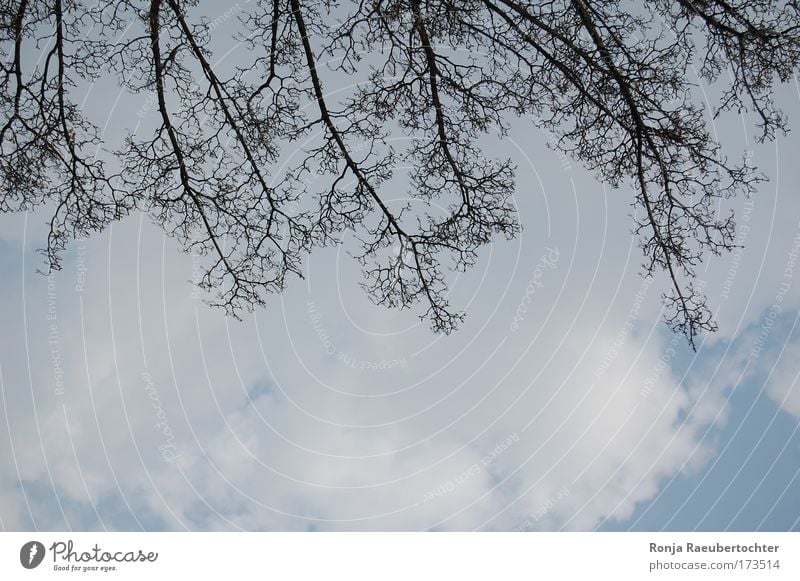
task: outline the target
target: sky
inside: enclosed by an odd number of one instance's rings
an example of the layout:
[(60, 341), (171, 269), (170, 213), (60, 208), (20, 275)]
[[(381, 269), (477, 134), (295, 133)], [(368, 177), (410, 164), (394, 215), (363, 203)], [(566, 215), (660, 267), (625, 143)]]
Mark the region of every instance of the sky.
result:
[[(794, 131), (766, 145), (754, 142), (752, 119), (729, 115), (709, 123), (727, 152), (752, 151), (755, 164), (770, 178), (751, 198), (726, 201), (738, 217), (740, 250), (707, 260), (698, 271), (720, 330), (700, 340), (696, 354), (664, 325), (660, 296), (665, 280), (640, 277), (642, 259), (632, 229), (631, 189), (607, 187), (575, 163), (551, 150), (531, 119), (520, 119), (506, 138), (489, 137), (484, 146), (496, 156), (511, 156), (518, 168), (515, 201), (524, 232), (514, 241), (498, 240), (485, 248), (473, 270), (452, 277), (451, 302), (467, 309), (467, 320), (450, 336), (434, 335), (414, 310), (392, 311), (372, 304), (359, 286), (360, 269), (350, 255), (351, 234), (337, 247), (314, 251), (306, 260), (303, 280), (292, 280), (286, 292), (237, 321), (206, 305), (194, 285), (201, 258), (185, 254), (145, 215), (135, 213), (92, 238), (69, 244), (60, 273), (41, 275), (46, 211), (0, 216), (0, 530), (800, 530), (800, 332), (797, 326), (800, 306), (800, 87), (796, 79), (776, 95)], [(120, 138), (138, 110), (145, 129), (155, 113), (142, 108), (148, 99), (102, 82), (89, 89), (84, 104), (104, 113), (107, 140)], [(386, 194), (401, 202), (404, 188)]]

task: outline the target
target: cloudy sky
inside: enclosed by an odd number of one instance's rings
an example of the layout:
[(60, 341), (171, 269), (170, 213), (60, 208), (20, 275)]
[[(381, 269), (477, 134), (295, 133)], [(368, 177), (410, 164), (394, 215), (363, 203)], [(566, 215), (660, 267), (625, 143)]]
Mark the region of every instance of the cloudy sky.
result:
[[(770, 178), (752, 198), (727, 201), (738, 217), (740, 250), (707, 261), (698, 272), (721, 329), (700, 342), (697, 354), (662, 324), (661, 281), (640, 278), (641, 254), (631, 234), (631, 190), (607, 188), (573, 162), (548, 149), (532, 120), (521, 119), (507, 138), (485, 143), (496, 156), (511, 156), (518, 165), (516, 203), (524, 230), (518, 239), (488, 246), (473, 271), (453, 277), (451, 303), (464, 306), (469, 316), (456, 334), (436, 336), (414, 311), (391, 311), (372, 305), (359, 286), (360, 270), (348, 253), (348, 241), (308, 256), (304, 280), (293, 280), (286, 293), (237, 322), (206, 306), (194, 286), (200, 258), (184, 254), (147, 217), (136, 213), (93, 239), (71, 243), (61, 273), (41, 275), (46, 213), (0, 215), (0, 530), (800, 530), (800, 331), (797, 327), (800, 304), (800, 88), (797, 81), (782, 88), (777, 99), (792, 121), (793, 133), (765, 146), (754, 143), (752, 121), (731, 115), (712, 124), (727, 152), (753, 151), (755, 164)], [(132, 116), (148, 99), (101, 83), (89, 91), (84, 105), (104, 112), (106, 137), (112, 141), (155, 112)]]

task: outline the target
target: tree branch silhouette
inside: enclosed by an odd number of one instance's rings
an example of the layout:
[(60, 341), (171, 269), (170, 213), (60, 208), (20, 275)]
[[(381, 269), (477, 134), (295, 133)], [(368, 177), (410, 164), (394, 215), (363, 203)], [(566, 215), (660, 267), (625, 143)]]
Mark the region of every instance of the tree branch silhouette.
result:
[[(473, 267), (481, 249), (498, 235), (513, 238), (521, 231), (512, 199), (515, 190), (513, 161), (491, 158), (481, 146), (482, 136), (498, 130), (503, 136), (515, 119), (524, 115), (554, 139), (550, 146), (576, 159), (610, 185), (633, 187), (634, 226), (644, 258), (643, 276), (663, 275), (669, 284), (666, 322), (694, 347), (699, 334), (717, 329), (705, 297), (692, 281), (705, 256), (734, 248), (735, 217), (718, 213), (723, 198), (751, 194), (762, 177), (746, 162), (730, 163), (708, 130), (708, 116), (687, 73), (697, 63), (702, 82), (721, 87), (721, 98), (713, 114), (752, 112), (761, 141), (774, 139), (788, 124), (772, 100), (775, 85), (796, 76), (800, 61), (800, 10), (796, 1), (658, 0), (636, 7), (613, 0), (386, 0), (304, 3), (297, 0), (257, 0), (242, 8), (236, 23), (220, 27), (197, 14), (196, 2), (177, 0), (100, 0), (89, 6), (71, 0), (21, 0), (0, 8), (0, 149), (0, 212), (52, 208), (45, 263), (54, 269), (69, 238), (97, 232), (134, 210), (144, 211), (185, 248), (207, 257), (200, 286), (214, 293), (213, 301), (232, 315), (264, 303), (268, 294), (284, 291), (291, 276), (302, 277), (303, 259), (313, 248), (340, 243), (348, 230), (357, 237), (366, 293), (378, 304), (399, 308), (422, 304), (421, 314), (437, 332), (452, 332), (465, 315), (448, 301), (448, 271)], [(72, 100), (81, 87), (109, 74), (131, 92), (152, 94), (157, 110), (157, 128), (131, 135), (109, 157), (98, 126)], [(240, 43), (234, 66), (211, 58), (212, 34), (234, 34)], [(396, 192), (397, 166), (410, 167), (408, 190)], [(324, 84), (334, 74), (352, 85), (329, 93)], [(402, 196), (417, 201), (421, 210), (393, 202)]]

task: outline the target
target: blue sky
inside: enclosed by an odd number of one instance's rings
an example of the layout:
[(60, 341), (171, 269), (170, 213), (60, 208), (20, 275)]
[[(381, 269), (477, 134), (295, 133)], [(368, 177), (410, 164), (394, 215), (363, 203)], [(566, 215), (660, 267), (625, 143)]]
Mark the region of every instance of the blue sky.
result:
[[(711, 258), (698, 271), (719, 324), (719, 333), (702, 339), (696, 354), (665, 328), (660, 297), (665, 281), (640, 278), (640, 252), (633, 238), (629, 188), (611, 189), (549, 149), (531, 120), (520, 120), (506, 139), (487, 138), (487, 151), (512, 157), (518, 166), (516, 203), (524, 229), (519, 239), (489, 244), (473, 270), (453, 277), (451, 301), (467, 309), (465, 325), (449, 337), (433, 335), (414, 311), (390, 311), (371, 304), (358, 285), (359, 267), (347, 253), (349, 242), (313, 253), (305, 263), (305, 280), (291, 280), (288, 291), (237, 322), (206, 306), (191, 285), (199, 258), (185, 255), (145, 216), (135, 214), (90, 240), (69, 245), (62, 270), (49, 280), (39, 273), (46, 211), (0, 217), (0, 530), (88, 530), (797, 530), (800, 526), (800, 330), (800, 267), (790, 267), (800, 229), (799, 166), (800, 91), (796, 82), (779, 90), (778, 99), (796, 131), (769, 144), (754, 144), (751, 121), (731, 114), (710, 125), (732, 156), (752, 148), (755, 162), (770, 178), (752, 198), (725, 201), (740, 216), (742, 252)], [(108, 114), (108, 141), (120, 140), (131, 115), (148, 99), (102, 83), (91, 88), (85, 105)], [(401, 187), (389, 194), (402, 203), (406, 191)], [(153, 120), (145, 115), (138, 130), (147, 131)]]
[[(800, 432), (797, 417), (786, 411), (764, 391), (769, 379), (769, 371), (756, 373), (729, 388), (729, 412), (723, 425), (709, 429), (707, 437), (715, 442), (717, 454), (699, 470), (691, 474), (676, 474), (665, 482), (654, 499), (639, 506), (631, 518), (621, 522), (602, 522), (600, 530), (623, 531), (631, 530), (770, 531), (800, 530)], [(798, 313), (794, 310), (779, 318), (773, 342), (776, 351), (790, 342), (796, 342)], [(724, 347), (718, 346), (701, 356), (710, 358), (719, 357)], [(684, 358), (672, 367), (680, 372), (688, 368), (690, 364)]]

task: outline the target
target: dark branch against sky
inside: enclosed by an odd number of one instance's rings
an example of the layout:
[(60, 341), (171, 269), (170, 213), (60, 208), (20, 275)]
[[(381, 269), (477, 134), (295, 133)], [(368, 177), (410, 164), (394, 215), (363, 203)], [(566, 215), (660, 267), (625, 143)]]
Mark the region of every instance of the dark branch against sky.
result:
[[(6, 3), (0, 11), (2, 127), (0, 131), (0, 212), (52, 208), (46, 254), (48, 267), (59, 268), (59, 254), (71, 237), (89, 235), (137, 209), (145, 212), (188, 250), (206, 256), (201, 283), (230, 314), (262, 304), (270, 293), (284, 291), (292, 275), (302, 276), (304, 257), (315, 247), (340, 243), (346, 231), (359, 239), (365, 289), (376, 303), (401, 309), (417, 304), (436, 331), (451, 332), (465, 315), (448, 301), (448, 271), (471, 268), (481, 248), (497, 237), (515, 237), (521, 229), (512, 199), (516, 189), (512, 159), (494, 159), (479, 145), (484, 134), (505, 130), (521, 115), (553, 137), (552, 146), (578, 160), (611, 185), (633, 187), (634, 230), (643, 251), (643, 276), (662, 276), (669, 281), (667, 323), (694, 344), (697, 334), (717, 328), (701, 292), (691, 283), (703, 258), (734, 248), (734, 216), (720, 214), (721, 199), (752, 193), (760, 178), (746, 161), (728, 161), (710, 134), (707, 115), (688, 70), (698, 64), (701, 83), (721, 86), (721, 98), (713, 114), (750, 112), (763, 140), (774, 139), (788, 123), (772, 104), (773, 87), (797, 74), (800, 61), (800, 9), (795, 1), (656, 0), (643, 6), (616, 1), (408, 0), (357, 2), (266, 0), (248, 3), (237, 16), (240, 41), (233, 68), (220, 66), (211, 52), (216, 28), (194, 2), (109, 0), (87, 3), (25, 0)], [(74, 102), (76, 88), (110, 74), (127, 90), (154, 95), (159, 121), (151, 134), (132, 133), (107, 164), (96, 156), (103, 143), (98, 121)], [(354, 81), (348, 91), (331, 95), (324, 82), (331, 72)], [(407, 189), (398, 193), (394, 177), (398, 166), (411, 166)], [(291, 166), (277, 170), (286, 150), (304, 144)], [(392, 201), (405, 197), (421, 204), (399, 208)]]

